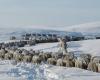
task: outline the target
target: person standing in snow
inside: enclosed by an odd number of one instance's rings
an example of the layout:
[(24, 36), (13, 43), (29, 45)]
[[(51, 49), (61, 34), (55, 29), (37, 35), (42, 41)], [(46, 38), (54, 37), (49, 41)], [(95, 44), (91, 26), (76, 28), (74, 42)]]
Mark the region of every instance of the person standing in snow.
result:
[(60, 47), (60, 51), (64, 53), (62, 54), (66, 54), (68, 52), (67, 49), (67, 43), (66, 45), (67, 39), (65, 37), (63, 38), (58, 38)]

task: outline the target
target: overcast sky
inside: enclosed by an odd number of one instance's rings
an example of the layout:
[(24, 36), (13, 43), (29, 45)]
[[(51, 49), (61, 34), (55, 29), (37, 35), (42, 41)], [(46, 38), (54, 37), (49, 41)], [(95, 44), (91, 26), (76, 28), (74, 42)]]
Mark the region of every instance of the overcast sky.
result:
[(89, 22), (100, 21), (100, 0), (0, 0), (0, 25), (13, 26), (30, 26), (34, 25), (51, 26), (68, 26), (78, 24), (85, 23)]

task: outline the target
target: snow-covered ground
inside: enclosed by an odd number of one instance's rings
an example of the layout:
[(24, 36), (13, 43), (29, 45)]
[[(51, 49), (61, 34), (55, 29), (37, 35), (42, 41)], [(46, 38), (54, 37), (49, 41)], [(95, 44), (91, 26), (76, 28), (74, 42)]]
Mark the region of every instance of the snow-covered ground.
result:
[(49, 65), (45, 64), (39, 65), (35, 65), (28, 63), (18, 63), (17, 65), (13, 65), (13, 61), (1, 61), (0, 59), (0, 80), (74, 80), (72, 79), (80, 80), (86, 80), (84, 79), (91, 80), (99, 80), (100, 78), (100, 73), (91, 72), (86, 70), (83, 70), (78, 68), (74, 68), (62, 67)]
[(41, 64), (41, 66), (39, 65), (35, 65), (28, 63), (18, 63), (17, 65), (13, 65), (14, 61), (6, 61), (8, 60), (2, 61), (0, 59), (0, 80), (46, 80), (45, 77), (44, 72), (44, 68), (43, 68)]
[(69, 52), (72, 51), (72, 52), (81, 53), (88, 53), (93, 55), (94, 56), (100, 56), (100, 40), (84, 40), (82, 41), (75, 41), (74, 43), (74, 41), (70, 43), (69, 44), (69, 49), (68, 47)]

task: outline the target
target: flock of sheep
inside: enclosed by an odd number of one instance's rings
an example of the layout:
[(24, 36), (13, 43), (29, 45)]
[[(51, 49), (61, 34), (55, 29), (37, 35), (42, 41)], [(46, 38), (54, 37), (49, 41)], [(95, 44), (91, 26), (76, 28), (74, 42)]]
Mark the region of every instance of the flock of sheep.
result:
[[(9, 60), (15, 60), (17, 62), (24, 62), (38, 64), (45, 63), (58, 66), (71, 67), (75, 67), (88, 70), (95, 72), (100, 72), (100, 56), (93, 56), (89, 54), (79, 54), (77, 57), (74, 53), (70, 52), (67, 52), (66, 47), (67, 49), (66, 39), (58, 39), (59, 43), (60, 41), (60, 46), (62, 49), (62, 51), (58, 52), (60, 51), (56, 52), (48, 52), (38, 51), (40, 50), (36, 51), (32, 50), (32, 49), (28, 51), (29, 50), (22, 49), (18, 49), (18, 47), (22, 47), (26, 45), (28, 43), (23, 41), (18, 42), (4, 43), (0, 43), (0, 59)], [(14, 47), (17, 45), (17, 48)]]
[(89, 54), (80, 54), (78, 57), (73, 54), (75, 53), (68, 53), (64, 54), (60, 52), (44, 52), (36, 51), (32, 50), (28, 51), (24, 49), (10, 48), (1, 48), (0, 51), (0, 57), (1, 59), (10, 60), (15, 60), (17, 62), (22, 62), (20, 61), (26, 62), (30, 62), (36, 64), (41, 64), (43, 62), (49, 64), (60, 66), (69, 67), (75, 67), (85, 69), (96, 72), (100, 72), (100, 57), (98, 56), (93, 57)]

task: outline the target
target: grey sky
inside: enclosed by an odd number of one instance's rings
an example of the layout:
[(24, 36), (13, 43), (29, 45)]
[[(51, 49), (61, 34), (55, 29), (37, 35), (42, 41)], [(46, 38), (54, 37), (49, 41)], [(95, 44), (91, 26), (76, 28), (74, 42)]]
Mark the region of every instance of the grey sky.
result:
[(53, 26), (69, 26), (71, 25), (84, 23), (89, 22), (100, 21), (100, 0), (0, 0), (0, 25), (15, 26), (27, 26), (36, 25)]

